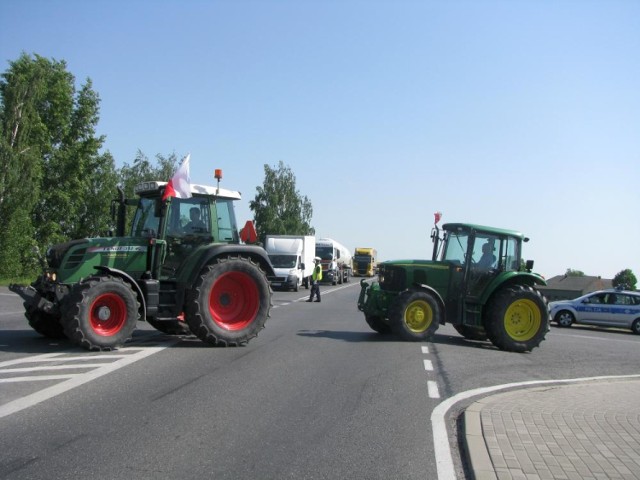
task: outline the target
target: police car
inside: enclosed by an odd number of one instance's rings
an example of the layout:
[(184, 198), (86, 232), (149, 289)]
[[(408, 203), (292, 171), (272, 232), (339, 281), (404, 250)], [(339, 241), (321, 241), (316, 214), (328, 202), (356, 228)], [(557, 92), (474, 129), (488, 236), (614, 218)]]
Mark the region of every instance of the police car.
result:
[(608, 327), (615, 327), (630, 328), (634, 334), (640, 334), (640, 292), (627, 291), (618, 289), (609, 289), (590, 293), (572, 300), (555, 301), (549, 303), (550, 315), (559, 327), (570, 327), (573, 323), (594, 325)]

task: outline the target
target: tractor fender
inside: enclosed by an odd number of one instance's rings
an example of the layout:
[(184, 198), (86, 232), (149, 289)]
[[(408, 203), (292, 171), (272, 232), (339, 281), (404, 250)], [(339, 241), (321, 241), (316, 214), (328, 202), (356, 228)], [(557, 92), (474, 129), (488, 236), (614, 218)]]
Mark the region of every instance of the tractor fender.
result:
[(185, 263), (178, 273), (178, 281), (186, 285), (193, 285), (202, 269), (207, 265), (213, 263), (218, 257), (242, 257), (249, 258), (259, 266), (265, 273), (268, 278), (276, 275), (265, 250), (261, 247), (253, 245), (223, 244), (205, 246), (200, 248), (189, 261)]
[(518, 271), (516, 272), (512, 271), (510, 272), (504, 272), (494, 278), (484, 291), (479, 300), (479, 304), (486, 304), (490, 297), (498, 290), (510, 285), (527, 285), (534, 288), (537, 285), (547, 285), (547, 284), (543, 277), (534, 273)]
[(106, 266), (95, 266), (94, 268), (100, 272), (105, 273), (122, 278), (126, 282), (130, 284), (136, 293), (140, 301), (141, 309), (141, 318), (144, 319), (146, 318), (146, 302), (145, 297), (140, 287), (133, 277), (132, 277), (127, 273), (121, 270), (113, 268)]
[(435, 297), (441, 308), (443, 314), (439, 320), (439, 323), (445, 325), (445, 320), (446, 314), (443, 313), (447, 311), (446, 308), (445, 303), (443, 299), (439, 293), (433, 288), (427, 285), (423, 284), (414, 284), (413, 286), (415, 290), (423, 291), (432, 295)]

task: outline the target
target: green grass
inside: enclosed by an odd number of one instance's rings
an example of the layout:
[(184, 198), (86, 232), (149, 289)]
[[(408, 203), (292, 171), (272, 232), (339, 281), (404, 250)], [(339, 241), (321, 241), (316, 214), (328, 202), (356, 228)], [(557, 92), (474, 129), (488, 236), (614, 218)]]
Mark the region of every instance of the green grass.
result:
[(24, 285), (28, 285), (35, 279), (33, 278), (16, 278), (6, 279), (2, 278), (1, 280), (0, 278), (0, 286), (7, 287), (8, 287), (8, 285), (12, 283)]

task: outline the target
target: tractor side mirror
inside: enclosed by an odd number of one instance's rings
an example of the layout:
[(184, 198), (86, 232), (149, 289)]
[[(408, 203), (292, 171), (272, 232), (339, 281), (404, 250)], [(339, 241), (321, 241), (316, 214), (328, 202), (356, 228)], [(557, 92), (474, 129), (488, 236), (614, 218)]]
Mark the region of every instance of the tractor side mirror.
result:
[(527, 260), (525, 266), (526, 270), (529, 272), (533, 269), (534, 261), (532, 260)]

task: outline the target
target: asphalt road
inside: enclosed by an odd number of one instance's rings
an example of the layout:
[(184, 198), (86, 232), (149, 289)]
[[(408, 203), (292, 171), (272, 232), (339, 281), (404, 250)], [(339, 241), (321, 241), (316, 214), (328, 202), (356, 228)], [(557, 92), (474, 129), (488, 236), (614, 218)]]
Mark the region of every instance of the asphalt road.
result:
[[(542, 346), (527, 354), (503, 353), (487, 343), (463, 340), (449, 325), (440, 328), (431, 343), (406, 343), (372, 332), (355, 306), (359, 288), (356, 281), (342, 286), (322, 286), (323, 303), (305, 303), (307, 292), (274, 292), (272, 315), (264, 331), (243, 348), (209, 348), (195, 338), (163, 336), (143, 323), (129, 346), (116, 352), (90, 353), (64, 342), (51, 342), (28, 329), (19, 298), (0, 288), (0, 479), (74, 479), (78, 478), (197, 479), (387, 479), (464, 478), (468, 475), (458, 419), (466, 405), (477, 399), (474, 389), (519, 382), (639, 373), (640, 337), (625, 331), (575, 327), (566, 330), (553, 327)], [(446, 430), (439, 430), (433, 417), (452, 396), (467, 393), (461, 400), (445, 409), (443, 419)], [(442, 449), (451, 452), (453, 472), (442, 469)]]

